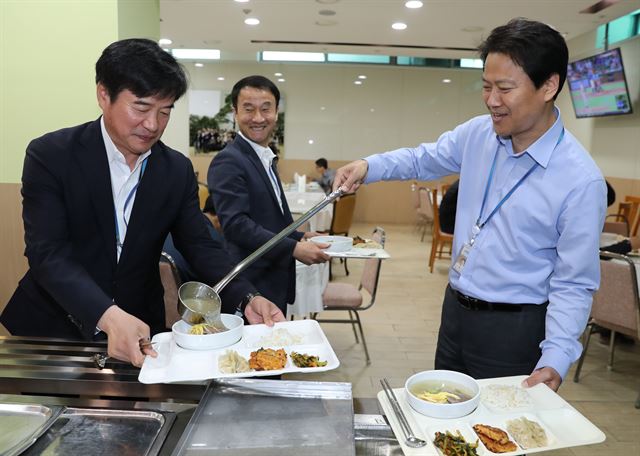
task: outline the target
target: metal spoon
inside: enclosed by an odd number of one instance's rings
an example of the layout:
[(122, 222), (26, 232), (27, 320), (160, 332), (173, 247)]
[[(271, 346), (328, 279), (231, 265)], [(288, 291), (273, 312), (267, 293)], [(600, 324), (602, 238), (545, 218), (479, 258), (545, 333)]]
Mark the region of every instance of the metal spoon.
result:
[(399, 422), (401, 428), (405, 436), (405, 442), (409, 447), (418, 448), (425, 446), (428, 442), (415, 436), (401, 408), (395, 395), (386, 378), (383, 378), (380, 382)]

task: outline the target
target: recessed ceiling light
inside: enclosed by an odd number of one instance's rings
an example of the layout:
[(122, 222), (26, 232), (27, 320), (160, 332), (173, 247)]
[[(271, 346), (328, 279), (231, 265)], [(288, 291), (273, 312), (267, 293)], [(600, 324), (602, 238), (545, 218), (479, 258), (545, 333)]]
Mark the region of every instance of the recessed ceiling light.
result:
[(326, 108), (327, 107), (321, 106), (320, 109), (322, 111), (324, 111)]
[(375, 112), (375, 109), (374, 108), (370, 108), (370, 112)]
[(201, 68), (205, 65), (202, 63), (198, 62), (193, 65), (196, 67)]
[(405, 7), (412, 9), (415, 9), (420, 8), (423, 6), (423, 2), (418, 0), (410, 0), (405, 2)]
[(284, 75), (280, 72), (276, 72), (275, 74), (274, 72), (274, 76), (279, 77), (283, 76)]
[(451, 79), (447, 78), (443, 79), (442, 82), (446, 84), (451, 83)]
[(187, 49), (179, 48), (177, 49), (173, 49), (171, 52), (174, 57), (178, 59), (208, 60), (216, 60), (220, 59), (220, 50), (216, 49)]
[(397, 22), (392, 24), (392, 28), (396, 30), (404, 30), (407, 28), (407, 24), (401, 22)]
[(284, 82), (287, 81), (283, 78), (278, 78), (277, 81), (280, 82)]
[(218, 79), (216, 80), (220, 81), (224, 81), (225, 79), (225, 78), (221, 76), (216, 78)]
[(313, 143), (314, 145), (314, 141), (313, 139), (309, 139), (308, 142), (308, 144), (312, 145)]
[(334, 4), (339, 2), (339, 0), (316, 0), (317, 3), (324, 4)]
[(250, 18), (246, 18), (244, 21), (245, 24), (248, 25), (254, 26), (260, 24), (260, 20), (256, 18), (248, 17)]
[(171, 39), (165, 38), (161, 38), (158, 42), (159, 45), (162, 46), (170, 45), (173, 43)]
[(362, 79), (363, 80), (367, 79), (367, 76), (365, 75), (358, 75), (358, 79)]
[(362, 85), (362, 81), (361, 80), (357, 80), (353, 82), (355, 83), (353, 84), (358, 85)]
[(250, 1), (248, 0), (234, 0), (235, 2), (240, 3), (247, 3)]

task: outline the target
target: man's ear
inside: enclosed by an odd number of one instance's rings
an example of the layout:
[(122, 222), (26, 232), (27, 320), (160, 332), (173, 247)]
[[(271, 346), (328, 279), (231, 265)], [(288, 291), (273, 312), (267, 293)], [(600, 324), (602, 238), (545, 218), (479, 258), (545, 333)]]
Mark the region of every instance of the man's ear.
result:
[(547, 102), (552, 100), (557, 93), (559, 89), (559, 76), (557, 73), (554, 73), (544, 82), (543, 86), (544, 94), (544, 98)]
[(109, 93), (107, 89), (103, 84), (99, 83), (98, 82), (96, 89), (96, 93), (99, 106), (103, 109), (110, 103), (110, 97)]

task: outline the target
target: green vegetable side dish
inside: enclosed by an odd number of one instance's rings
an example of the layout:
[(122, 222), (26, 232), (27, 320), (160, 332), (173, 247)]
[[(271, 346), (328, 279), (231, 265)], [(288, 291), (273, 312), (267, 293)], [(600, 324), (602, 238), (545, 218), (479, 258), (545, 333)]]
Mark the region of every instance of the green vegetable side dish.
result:
[(478, 441), (476, 440), (475, 444), (468, 443), (461, 434), (459, 430), (457, 430), (455, 435), (448, 431), (446, 433), (436, 432), (435, 435), (434, 443), (442, 452), (446, 456), (478, 456), (477, 449), (478, 445)]
[(304, 354), (300, 354), (292, 351), (290, 355), (293, 362), (296, 366), (301, 368), (316, 367), (323, 367), (327, 365), (327, 361), (320, 361), (318, 356)]

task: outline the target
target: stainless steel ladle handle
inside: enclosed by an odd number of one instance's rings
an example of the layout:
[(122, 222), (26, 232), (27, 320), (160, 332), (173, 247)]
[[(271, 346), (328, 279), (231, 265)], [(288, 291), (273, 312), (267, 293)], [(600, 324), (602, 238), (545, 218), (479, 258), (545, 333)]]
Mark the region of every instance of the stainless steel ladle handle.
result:
[(222, 289), (241, 272), (243, 271), (255, 261), (269, 251), (277, 244), (325, 207), (325, 206), (334, 201), (345, 193), (344, 189), (341, 187), (328, 195), (321, 201), (279, 233), (239, 263), (224, 277), (212, 288), (218, 295)]

